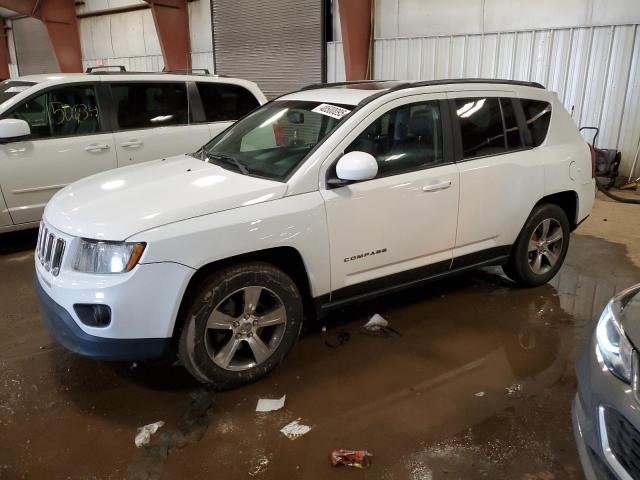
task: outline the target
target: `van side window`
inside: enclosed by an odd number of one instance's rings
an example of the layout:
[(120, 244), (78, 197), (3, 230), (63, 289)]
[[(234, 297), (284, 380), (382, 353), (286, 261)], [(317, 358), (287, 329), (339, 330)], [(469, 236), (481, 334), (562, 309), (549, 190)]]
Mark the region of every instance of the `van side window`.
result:
[(20, 105), (10, 114), (8, 118), (22, 119), (29, 123), (31, 131), (30, 139), (38, 139), (79, 135), (89, 135), (100, 131), (100, 119), (95, 91), (92, 85), (80, 85), (61, 88), (50, 91), (31, 99)]
[(344, 152), (357, 151), (364, 151), (374, 156), (378, 163), (378, 178), (426, 168), (437, 165), (443, 161), (443, 139), (441, 113), (438, 101), (429, 101), (401, 106), (385, 113), (371, 124), (346, 148)]
[(507, 145), (509, 150), (517, 150), (522, 148), (523, 146), (522, 138), (519, 124), (516, 117), (514, 105), (513, 106), (514, 99), (510, 98), (500, 98), (500, 102), (502, 110), (507, 139)]
[(532, 146), (536, 147), (542, 144), (546, 137), (548, 132), (551, 114), (551, 104), (544, 101), (525, 99), (520, 100), (523, 108), (526, 122), (532, 137)]
[(114, 104), (117, 110), (117, 123), (120, 130), (145, 128), (176, 125), (184, 125), (189, 123), (189, 113), (186, 86), (184, 82), (167, 83), (161, 82), (113, 82), (111, 86)]
[(500, 105), (498, 98), (488, 97), (490, 98), (459, 98), (455, 100), (455, 105), (461, 132), (464, 159), (503, 153), (507, 150), (506, 140)]
[(196, 82), (197, 88), (204, 108), (205, 116), (207, 122), (229, 121), (237, 120), (256, 108), (260, 105), (258, 101), (250, 91), (238, 85), (221, 83), (203, 82)]

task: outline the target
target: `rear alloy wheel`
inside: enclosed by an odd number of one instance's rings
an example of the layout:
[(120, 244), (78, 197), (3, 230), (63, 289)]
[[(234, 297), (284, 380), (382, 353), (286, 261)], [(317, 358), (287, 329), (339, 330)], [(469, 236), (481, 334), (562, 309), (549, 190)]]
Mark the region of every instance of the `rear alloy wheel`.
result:
[(566, 214), (563, 209), (554, 204), (542, 204), (535, 208), (520, 233), (513, 248), (508, 262), (503, 268), (506, 274), (515, 282), (524, 286), (537, 286), (548, 282), (559, 271), (567, 252), (569, 243), (570, 227)]
[(532, 272), (538, 275), (542, 275), (553, 269), (559, 259), (562, 252), (563, 242), (564, 237), (562, 227), (556, 219), (552, 218), (548, 218), (544, 220), (534, 229), (528, 244), (528, 259)]
[(255, 262), (235, 266), (217, 272), (206, 279), (193, 297), (180, 339), (179, 355), (187, 370), (200, 381), (221, 388), (232, 388), (261, 378), (278, 365), (293, 346), (299, 334), (302, 323), (302, 302), (295, 284), (285, 273), (270, 264)]

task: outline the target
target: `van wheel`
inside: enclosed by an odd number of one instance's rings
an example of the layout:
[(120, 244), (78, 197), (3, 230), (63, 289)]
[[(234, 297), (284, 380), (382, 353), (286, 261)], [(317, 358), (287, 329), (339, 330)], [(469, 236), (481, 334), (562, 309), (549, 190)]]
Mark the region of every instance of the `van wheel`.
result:
[(570, 227), (566, 214), (563, 209), (554, 204), (541, 204), (534, 209), (519, 235), (513, 248), (508, 262), (503, 268), (506, 275), (519, 285), (526, 286), (537, 286), (547, 283), (559, 270), (565, 258), (569, 245)]
[(303, 312), (302, 300), (295, 284), (285, 273), (272, 265), (261, 262), (251, 262), (237, 265), (220, 270), (204, 279), (190, 300), (183, 328), (179, 340), (178, 355), (186, 368), (197, 380), (220, 389), (229, 389), (260, 379), (280, 364), (296, 342), (302, 326)]

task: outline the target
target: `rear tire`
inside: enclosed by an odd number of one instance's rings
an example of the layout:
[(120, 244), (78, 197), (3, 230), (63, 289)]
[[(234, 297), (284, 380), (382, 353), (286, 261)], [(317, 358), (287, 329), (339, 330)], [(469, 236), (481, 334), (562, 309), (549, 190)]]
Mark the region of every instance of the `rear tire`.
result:
[(179, 341), (178, 354), (186, 369), (200, 382), (222, 389), (229, 389), (258, 380), (279, 365), (295, 344), (301, 330), (303, 315), (302, 301), (298, 289), (289, 276), (271, 264), (260, 262), (250, 262), (224, 268), (205, 278), (191, 297)]
[(565, 210), (554, 204), (543, 204), (535, 207), (521, 231), (512, 250), (509, 260), (503, 268), (504, 273), (511, 279), (519, 285), (529, 287), (538, 286), (546, 283), (554, 277), (562, 265), (568, 251), (570, 231), (570, 227)]

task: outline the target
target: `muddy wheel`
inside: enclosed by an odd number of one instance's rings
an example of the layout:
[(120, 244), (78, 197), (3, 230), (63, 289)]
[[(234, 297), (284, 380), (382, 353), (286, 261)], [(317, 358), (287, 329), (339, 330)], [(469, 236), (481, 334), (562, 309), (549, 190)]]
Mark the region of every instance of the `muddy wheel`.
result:
[(259, 262), (253, 262), (233, 266), (218, 271), (203, 280), (190, 301), (179, 343), (179, 356), (186, 369), (199, 381), (223, 389), (233, 388), (262, 378), (277, 366), (292, 348), (300, 333), (303, 316), (302, 300), (295, 284), (285, 273), (270, 264)]
[(544, 204), (536, 207), (525, 224), (517, 239), (508, 262), (503, 268), (505, 274), (518, 284), (524, 286), (538, 286), (546, 283), (558, 272), (565, 258), (569, 245), (570, 227), (566, 214), (562, 208), (553, 204)]

